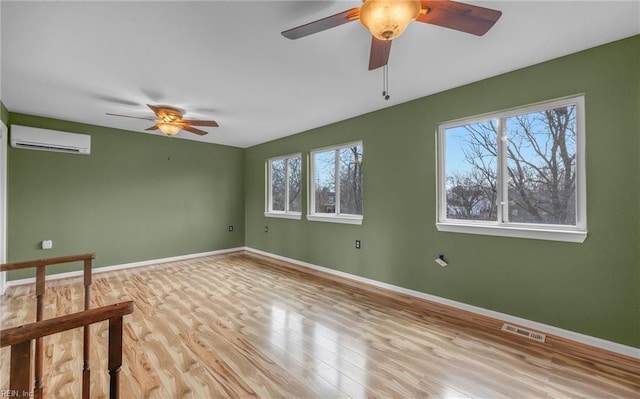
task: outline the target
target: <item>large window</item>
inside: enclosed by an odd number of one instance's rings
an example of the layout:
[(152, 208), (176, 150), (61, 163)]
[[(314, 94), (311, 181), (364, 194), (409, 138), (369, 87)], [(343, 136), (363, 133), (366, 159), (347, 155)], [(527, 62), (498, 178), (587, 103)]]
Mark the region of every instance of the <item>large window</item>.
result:
[(363, 147), (361, 142), (357, 142), (329, 148), (312, 151), (310, 155), (310, 164), (311, 174), (309, 196), (309, 212), (307, 216), (309, 220), (338, 222), (342, 223), (361, 224), (363, 212)]
[(442, 124), (438, 128), (438, 230), (446, 231), (580, 242), (586, 238), (586, 209), (584, 165), (584, 98), (580, 96), (465, 120)]
[(267, 203), (265, 216), (274, 217), (294, 218), (298, 219), (301, 217), (302, 203), (302, 158), (300, 154), (269, 159), (267, 162)]

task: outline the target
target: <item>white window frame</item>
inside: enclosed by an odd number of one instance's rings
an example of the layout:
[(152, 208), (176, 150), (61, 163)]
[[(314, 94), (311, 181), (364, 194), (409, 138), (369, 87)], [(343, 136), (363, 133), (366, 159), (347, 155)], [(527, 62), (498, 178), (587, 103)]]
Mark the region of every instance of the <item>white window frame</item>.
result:
[[(584, 94), (571, 97), (553, 100), (499, 112), (491, 113), (439, 124), (436, 132), (437, 164), (437, 219), (436, 226), (439, 231), (497, 236), (547, 240), (581, 243), (587, 238), (585, 141), (586, 136), (585, 123), (585, 107)], [(445, 154), (446, 143), (445, 132), (450, 128), (492, 120), (500, 120), (518, 115), (537, 112), (566, 106), (575, 106), (576, 140), (576, 225), (557, 225), (509, 222), (505, 216), (508, 205), (505, 200), (508, 191), (507, 182), (506, 154), (503, 148), (503, 139), (506, 139), (506, 131), (503, 123), (499, 123), (497, 142), (499, 157), (496, 161), (498, 170), (498, 221), (484, 221), (453, 219), (447, 218)]]
[[(345, 148), (357, 146), (361, 146), (364, 154), (364, 146), (362, 140), (348, 143), (315, 149), (310, 152), (308, 159), (308, 168), (309, 172), (307, 181), (308, 181), (307, 199), (308, 207), (307, 220), (311, 221), (328, 222), (347, 224), (361, 225), (363, 220), (363, 215), (344, 214), (340, 213), (340, 184), (339, 179), (336, 179), (336, 201), (336, 213), (329, 214), (327, 213), (315, 213), (315, 171), (313, 159), (315, 153), (327, 152), (332, 150), (336, 152), (336, 160), (339, 159), (339, 151)], [(335, 176), (339, 176), (339, 162), (335, 162)]]
[[(302, 154), (299, 153), (282, 156), (275, 157), (267, 160), (265, 169), (266, 173), (265, 179), (266, 183), (265, 192), (265, 211), (264, 213), (265, 217), (269, 217), (301, 220), (301, 212), (293, 211), (289, 211), (289, 159), (296, 158), (300, 158), (301, 164), (302, 167)], [(272, 209), (272, 180), (271, 166), (272, 162), (285, 160), (285, 210), (283, 211)], [(301, 174), (301, 180), (303, 175)]]

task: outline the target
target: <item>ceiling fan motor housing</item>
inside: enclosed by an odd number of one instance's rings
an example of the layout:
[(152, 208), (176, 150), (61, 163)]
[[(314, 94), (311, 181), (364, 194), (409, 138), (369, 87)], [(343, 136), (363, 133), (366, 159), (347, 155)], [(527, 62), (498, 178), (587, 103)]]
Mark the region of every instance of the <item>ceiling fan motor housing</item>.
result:
[(178, 121), (182, 119), (182, 112), (176, 108), (168, 107), (158, 107), (157, 112), (158, 117), (166, 122), (173, 122)]

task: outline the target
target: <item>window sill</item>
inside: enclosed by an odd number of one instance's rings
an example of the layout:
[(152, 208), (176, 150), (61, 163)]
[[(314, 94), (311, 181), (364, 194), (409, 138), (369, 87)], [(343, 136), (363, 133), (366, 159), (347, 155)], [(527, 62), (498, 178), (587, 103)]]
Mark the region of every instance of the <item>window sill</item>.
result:
[(437, 231), (496, 236), (544, 240), (568, 242), (581, 243), (586, 239), (587, 232), (582, 230), (571, 230), (551, 227), (537, 228), (532, 228), (517, 226), (494, 225), (451, 222), (436, 222)]
[(279, 218), (300, 220), (301, 218), (301, 213), (297, 212), (264, 212), (265, 217)]
[(336, 223), (348, 224), (361, 225), (363, 220), (363, 216), (353, 215), (349, 216), (345, 215), (325, 214), (327, 215), (319, 214), (307, 214), (307, 220), (314, 221)]

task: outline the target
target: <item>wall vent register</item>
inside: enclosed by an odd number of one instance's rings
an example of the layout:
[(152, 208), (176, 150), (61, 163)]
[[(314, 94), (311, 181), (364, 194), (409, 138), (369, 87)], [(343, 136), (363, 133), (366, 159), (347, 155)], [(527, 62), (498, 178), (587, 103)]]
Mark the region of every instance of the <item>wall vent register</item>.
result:
[(543, 334), (532, 331), (519, 327), (504, 323), (501, 330), (522, 336), (539, 342), (544, 343), (547, 337)]

